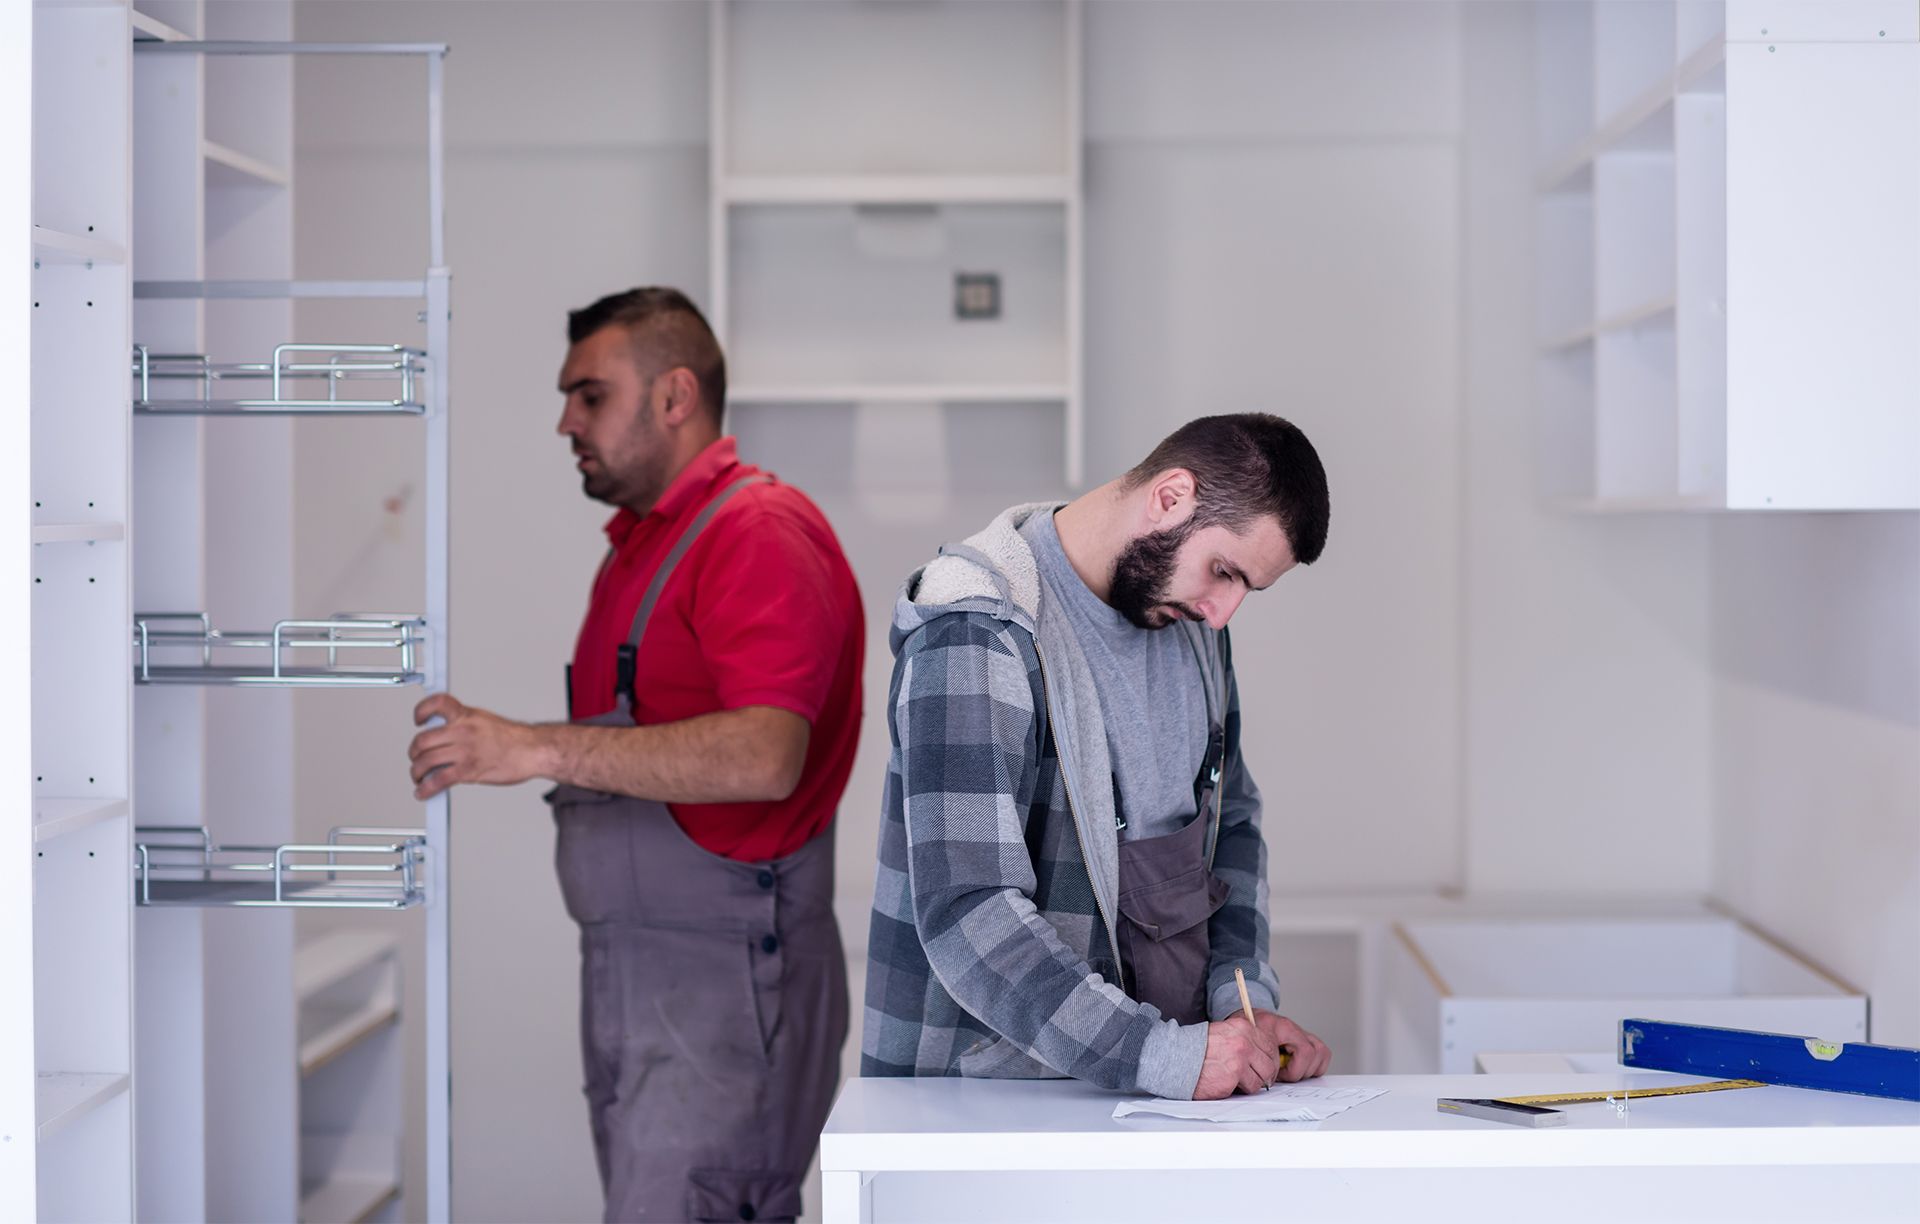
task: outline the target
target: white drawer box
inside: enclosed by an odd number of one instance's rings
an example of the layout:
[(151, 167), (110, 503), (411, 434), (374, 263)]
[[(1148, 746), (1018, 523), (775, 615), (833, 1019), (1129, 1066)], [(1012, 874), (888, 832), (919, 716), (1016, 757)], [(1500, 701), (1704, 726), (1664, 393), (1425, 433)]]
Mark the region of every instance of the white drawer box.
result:
[(1550, 918), (1432, 919), (1395, 923), (1384, 966), (1385, 1072), (1395, 1074), (1471, 1073), (1479, 1052), (1613, 1051), (1620, 1020), (1630, 1017), (1798, 1034), (1845, 1041), (1867, 1040), (1867, 998), (1731, 917), (1705, 916), (1649, 919)]

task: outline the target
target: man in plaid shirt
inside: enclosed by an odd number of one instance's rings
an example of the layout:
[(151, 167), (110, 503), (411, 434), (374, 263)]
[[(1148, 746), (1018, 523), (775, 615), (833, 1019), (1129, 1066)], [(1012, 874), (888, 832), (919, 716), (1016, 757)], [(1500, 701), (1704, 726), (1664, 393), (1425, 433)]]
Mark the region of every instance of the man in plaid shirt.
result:
[[(1321, 555), (1329, 516), (1325, 469), (1299, 429), (1269, 414), (1242, 414), (1189, 421), (1131, 471), (1070, 503), (1016, 506), (909, 577), (896, 603), (890, 638), (896, 659), (887, 707), (892, 739), (872, 917), (862, 1050), (862, 1075), (1071, 1076), (1114, 1089), (1173, 1098), (1218, 1098), (1323, 1073), (1330, 1055), (1320, 1040), (1277, 1013), (1279, 985), (1268, 963), (1267, 889), (1260, 798), (1239, 751), (1239, 709), (1225, 627), (1244, 597)], [(1234, 970), (1243, 970), (1257, 1021), (1244, 1019)]]

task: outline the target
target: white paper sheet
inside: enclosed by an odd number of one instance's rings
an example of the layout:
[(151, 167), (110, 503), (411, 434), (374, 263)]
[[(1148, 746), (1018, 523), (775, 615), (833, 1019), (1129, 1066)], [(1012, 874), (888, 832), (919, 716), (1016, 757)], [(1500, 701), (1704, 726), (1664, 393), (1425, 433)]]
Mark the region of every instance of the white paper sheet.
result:
[(1384, 1094), (1387, 1089), (1303, 1084), (1277, 1084), (1262, 1093), (1213, 1101), (1189, 1101), (1153, 1099), (1126, 1101), (1116, 1107), (1112, 1116), (1117, 1120), (1137, 1114), (1213, 1122), (1287, 1122), (1324, 1120)]

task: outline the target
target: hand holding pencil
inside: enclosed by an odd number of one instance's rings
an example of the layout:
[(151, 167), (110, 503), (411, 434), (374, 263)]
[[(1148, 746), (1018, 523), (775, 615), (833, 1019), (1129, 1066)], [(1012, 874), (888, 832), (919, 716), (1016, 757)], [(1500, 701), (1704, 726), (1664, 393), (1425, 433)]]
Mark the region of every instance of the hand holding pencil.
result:
[(1286, 1017), (1267, 1011), (1254, 1011), (1247, 993), (1244, 976), (1236, 967), (1235, 976), (1240, 992), (1243, 1011), (1265, 1037), (1277, 1047), (1279, 1068), (1276, 1078), (1284, 1082), (1296, 1082), (1321, 1076), (1327, 1072), (1331, 1061), (1331, 1051), (1324, 1041)]
[[(1258, 1030), (1260, 1026), (1250, 1002), (1243, 971), (1236, 966), (1234, 974), (1244, 1014), (1249, 1024)], [(1283, 1047), (1279, 1049), (1277, 1056), (1277, 1070), (1284, 1070), (1290, 1062), (1290, 1051)]]

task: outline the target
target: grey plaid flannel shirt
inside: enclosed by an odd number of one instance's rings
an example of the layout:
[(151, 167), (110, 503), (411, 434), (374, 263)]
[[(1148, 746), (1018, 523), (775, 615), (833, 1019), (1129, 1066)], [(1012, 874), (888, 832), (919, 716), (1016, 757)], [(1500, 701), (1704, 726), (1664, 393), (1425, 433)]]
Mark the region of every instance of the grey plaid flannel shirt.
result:
[[(892, 739), (871, 921), (861, 1067), (865, 1076), (1074, 1077), (1114, 1089), (1190, 1098), (1204, 1057), (1206, 1025), (1179, 1025), (1125, 994), (1107, 920), (1117, 889), (1117, 838), (1104, 730), (1077, 647), (1040, 606), (1039, 581), (1018, 525), (1046, 505), (1017, 507), (910, 578), (897, 602), (891, 636), (896, 659), (888, 706)], [(1218, 1020), (1240, 1009), (1232, 970), (1242, 968), (1256, 1007), (1277, 1008), (1278, 988), (1268, 957), (1267, 891), (1259, 796), (1240, 756), (1238, 695), (1216, 642), (1206, 641), (1208, 654), (1225, 673), (1228, 764), (1213, 871), (1231, 887), (1227, 904), (1210, 920), (1209, 1015)], [(1172, 631), (1211, 633), (1187, 623)]]

